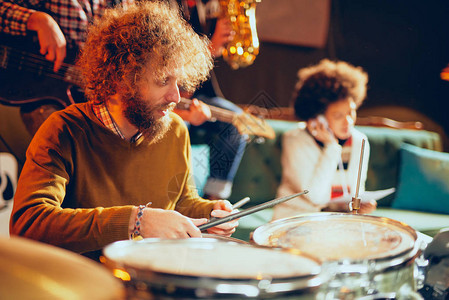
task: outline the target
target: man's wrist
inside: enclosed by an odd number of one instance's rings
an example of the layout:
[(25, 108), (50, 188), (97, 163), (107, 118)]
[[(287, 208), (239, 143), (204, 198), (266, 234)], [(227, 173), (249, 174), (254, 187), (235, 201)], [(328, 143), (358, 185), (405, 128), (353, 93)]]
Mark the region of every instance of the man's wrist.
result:
[(131, 236), (134, 228), (135, 221), (137, 214), (138, 207), (136, 206), (132, 208), (132, 210), (129, 221), (129, 225), (128, 230), (129, 234), (127, 235)]
[(136, 239), (134, 238), (142, 237), (141, 230), (142, 219), (144, 212), (145, 208), (149, 207), (152, 203), (150, 202), (145, 205), (140, 205), (136, 207), (133, 208), (133, 210), (131, 214), (129, 225), (129, 235), (131, 240)]

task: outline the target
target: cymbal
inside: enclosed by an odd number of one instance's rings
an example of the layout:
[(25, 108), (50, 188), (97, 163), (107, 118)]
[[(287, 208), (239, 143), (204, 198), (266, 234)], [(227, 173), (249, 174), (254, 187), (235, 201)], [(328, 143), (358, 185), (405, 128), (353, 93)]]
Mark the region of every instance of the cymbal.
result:
[(6, 299), (124, 299), (125, 291), (121, 282), (116, 278), (102, 265), (80, 255), (58, 247), (19, 237), (0, 237), (0, 294)]

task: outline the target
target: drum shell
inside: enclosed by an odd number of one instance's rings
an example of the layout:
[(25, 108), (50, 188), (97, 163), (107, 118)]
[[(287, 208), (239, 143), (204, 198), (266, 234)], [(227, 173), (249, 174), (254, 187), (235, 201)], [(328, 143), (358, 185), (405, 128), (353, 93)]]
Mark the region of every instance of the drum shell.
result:
[[(212, 238), (193, 239), (173, 240), (145, 239), (139, 242), (131, 241), (120, 241), (107, 246), (104, 251), (103, 263), (118, 277), (124, 279), (116, 274), (128, 274), (130, 278), (123, 280), (127, 290), (127, 299), (134, 299), (240, 299), (244, 298), (265, 299), (314, 299), (319, 287), (326, 279), (318, 272), (304, 276), (278, 279), (266, 278), (251, 279), (229, 278), (218, 278), (210, 276), (201, 276), (183, 275), (157, 271), (147, 267), (130, 264), (114, 258), (114, 252), (119, 251), (124, 248), (145, 244), (149, 245), (153, 244), (182, 243), (187, 247), (194, 244), (204, 243), (218, 245), (226, 243), (237, 244), (243, 247), (262, 248), (268, 251), (277, 250), (248, 244), (229, 242)], [(312, 258), (319, 264), (318, 260)]]
[[(415, 273), (416, 269), (415, 261), (417, 257), (421, 255), (424, 246), (418, 235), (414, 229), (407, 225), (398, 221), (386, 218), (366, 215), (358, 215), (343, 213), (322, 213), (306, 214), (279, 220), (263, 225), (255, 230), (252, 239), (255, 244), (276, 247), (287, 247), (270, 243), (267, 237), (275, 234), (284, 227), (284, 229), (294, 225), (303, 226), (312, 222), (332, 222), (344, 220), (367, 222), (373, 222), (380, 225), (385, 224), (389, 226), (396, 227), (400, 230), (408, 234), (413, 242), (403, 251), (394, 255), (383, 257), (382, 256), (353, 259), (344, 257), (328, 259), (323, 259), (323, 272), (330, 272), (331, 279), (328, 281), (327, 288), (342, 286), (351, 281), (358, 279), (365, 286), (355, 286), (353, 283), (350, 288), (358, 289), (355, 293), (359, 296), (375, 293), (387, 293), (396, 292), (402, 287), (406, 287), (416, 291)], [(302, 247), (294, 248), (307, 253), (307, 243)], [(332, 249), (332, 245), (328, 245), (323, 240), (323, 246)], [(321, 257), (315, 251), (314, 256)]]

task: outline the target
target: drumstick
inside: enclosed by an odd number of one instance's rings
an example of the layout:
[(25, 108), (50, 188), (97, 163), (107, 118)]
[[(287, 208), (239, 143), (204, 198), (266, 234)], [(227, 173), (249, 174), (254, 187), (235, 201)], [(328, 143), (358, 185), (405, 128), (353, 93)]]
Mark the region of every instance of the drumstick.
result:
[(272, 207), (276, 205), (307, 193), (309, 191), (305, 190), (299, 193), (280, 198), (274, 199), (258, 205), (252, 207), (227, 216), (220, 218), (215, 219), (217, 220), (210, 221), (202, 225), (197, 227), (202, 231), (221, 224), (231, 221), (235, 219), (243, 217), (261, 210)]
[(235, 203), (232, 207), (234, 209), (235, 209), (239, 208), (245, 204), (250, 201), (250, 197), (246, 197), (242, 199)]

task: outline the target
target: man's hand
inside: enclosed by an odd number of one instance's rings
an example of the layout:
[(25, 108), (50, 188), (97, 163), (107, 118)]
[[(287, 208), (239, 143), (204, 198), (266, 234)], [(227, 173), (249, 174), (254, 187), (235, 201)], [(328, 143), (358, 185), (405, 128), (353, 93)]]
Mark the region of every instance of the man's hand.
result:
[(29, 19), (27, 23), (27, 29), (32, 30), (37, 32), (40, 46), (40, 53), (45, 56), (47, 60), (54, 62), (54, 72), (57, 72), (61, 66), (66, 56), (66, 40), (59, 26), (53, 18), (49, 15), (45, 13), (37, 11), (32, 14)]
[[(230, 237), (235, 231), (238, 224), (238, 220), (234, 220), (208, 229), (206, 231), (210, 234), (216, 234)], [(227, 216), (233, 212), (237, 212), (238, 210), (233, 211), (232, 206), (230, 202), (226, 200), (218, 200), (215, 204), (211, 213), (211, 217), (215, 217), (220, 218)]]
[(227, 45), (226, 44), (234, 38), (235, 33), (232, 29), (231, 21), (227, 18), (221, 18), (217, 20), (217, 21), (214, 33), (212, 34), (210, 48), (211, 48), (211, 52), (214, 57), (218, 57), (222, 55), (223, 48)]
[(140, 232), (143, 238), (151, 238), (149, 237), (175, 239), (180, 238), (201, 237), (201, 233), (197, 226), (201, 225), (207, 222), (207, 218), (199, 219), (188, 218), (176, 211), (151, 208), (145, 208), (142, 215)]
[(202, 124), (211, 118), (211, 111), (208, 105), (205, 104), (205, 103), (194, 98), (189, 108), (189, 110), (185, 110), (175, 109), (175, 112), (184, 120), (195, 126), (198, 126)]

